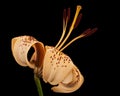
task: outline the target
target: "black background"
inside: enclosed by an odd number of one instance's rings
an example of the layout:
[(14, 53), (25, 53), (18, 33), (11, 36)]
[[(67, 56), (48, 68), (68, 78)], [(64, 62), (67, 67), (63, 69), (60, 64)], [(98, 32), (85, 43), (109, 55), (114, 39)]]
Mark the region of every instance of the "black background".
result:
[[(106, 34), (105, 25), (107, 21), (107, 17), (104, 13), (106, 10), (109, 15), (108, 9), (104, 9), (105, 4), (100, 0), (62, 0), (57, 1), (53, 0), (46, 0), (44, 1), (35, 2), (33, 1), (29, 1), (27, 2), (23, 1), (11, 2), (13, 1), (7, 2), (1, 2), (0, 11), (0, 42), (1, 46), (0, 55), (1, 65), (0, 69), (1, 73), (1, 85), (2, 91), (4, 95), (9, 94), (11, 96), (15, 96), (19, 95), (24, 96), (38, 96), (37, 90), (35, 85), (34, 83), (33, 74), (33, 70), (32, 70), (27, 67), (25, 68), (18, 65), (15, 61), (12, 55), (11, 50), (11, 39), (14, 37), (22, 35), (28, 35), (33, 36), (37, 39), (42, 42), (46, 45), (55, 46), (61, 35), (62, 31), (62, 23), (63, 9), (66, 8), (70, 7), (71, 9), (71, 21), (72, 21), (75, 11), (77, 5), (82, 5), (83, 10), (82, 8), (81, 12), (83, 15), (83, 17), (78, 27), (73, 32), (68, 40), (69, 41), (76, 36), (77, 36), (85, 30), (85, 29), (90, 28), (98, 27), (98, 31), (96, 33), (89, 37), (78, 40), (71, 45), (63, 51), (65, 53), (70, 56), (73, 61), (80, 70), (83, 75), (85, 79), (84, 83), (80, 89), (74, 92), (69, 94), (65, 94), (55, 93), (51, 91), (51, 87), (49, 84), (45, 84), (41, 79), (43, 90), (44, 96), (57, 96), (61, 95), (66, 96), (97, 96), (103, 93), (104, 92), (105, 85), (100, 82), (104, 81), (101, 77), (102, 72), (105, 68), (100, 66), (103, 65), (104, 67), (103, 61), (102, 61), (105, 54), (101, 51), (105, 48), (101, 45), (106, 42), (104, 40), (104, 35)], [(104, 88), (100, 89), (101, 85)], [(102, 68), (104, 69), (99, 69)]]

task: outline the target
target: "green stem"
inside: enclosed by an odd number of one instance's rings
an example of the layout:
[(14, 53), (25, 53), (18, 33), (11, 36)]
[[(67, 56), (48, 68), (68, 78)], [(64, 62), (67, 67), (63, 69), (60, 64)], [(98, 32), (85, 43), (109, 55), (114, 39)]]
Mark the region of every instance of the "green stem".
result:
[(40, 80), (36, 75), (35, 73), (34, 76), (35, 84), (36, 84), (39, 96), (43, 96), (42, 88)]

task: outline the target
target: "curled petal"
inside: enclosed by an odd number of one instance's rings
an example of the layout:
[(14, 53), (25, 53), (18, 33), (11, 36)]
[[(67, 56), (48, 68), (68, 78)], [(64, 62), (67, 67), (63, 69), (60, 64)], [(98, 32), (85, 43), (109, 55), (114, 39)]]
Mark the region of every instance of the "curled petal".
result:
[(42, 73), (43, 79), (45, 82), (49, 82), (50, 84), (55, 85), (62, 81), (66, 77), (73, 67), (73, 65), (69, 63), (73, 63), (69, 61), (69, 57), (63, 53), (53, 47), (47, 46), (45, 47), (46, 51), (44, 58), (43, 65), (43, 69)]
[[(20, 37), (16, 37), (12, 39), (12, 52), (15, 59), (18, 64), (22, 66), (28, 66), (33, 69), (35, 68), (35, 66), (41, 65), (38, 63), (41, 63), (37, 60), (40, 60), (37, 58), (42, 57), (44, 57), (41, 55), (43, 55), (44, 51), (43, 48), (44, 50), (43, 44), (35, 39), (34, 37), (28, 36), (18, 36)], [(28, 56), (27, 58), (28, 54), (28, 53), (31, 47), (33, 47), (35, 51), (30, 61), (28, 61)], [(43, 53), (41, 54), (40, 55), (40, 51)]]
[(59, 85), (51, 88), (54, 92), (67, 93), (73, 92), (77, 90), (79, 88), (80, 88), (84, 80), (84, 79), (78, 68), (75, 66), (70, 58), (70, 57), (56, 49), (53, 47), (47, 46), (45, 47), (46, 51), (44, 58), (43, 65), (42, 76), (43, 80), (47, 83), (47, 82), (51, 84), (52, 85)]
[(65, 93), (70, 93), (75, 91), (80, 88), (84, 81), (84, 78), (80, 72), (75, 66), (73, 70), (67, 77), (68, 78), (64, 78), (66, 79), (57, 85), (59, 86), (52, 87), (52, 89), (54, 92)]

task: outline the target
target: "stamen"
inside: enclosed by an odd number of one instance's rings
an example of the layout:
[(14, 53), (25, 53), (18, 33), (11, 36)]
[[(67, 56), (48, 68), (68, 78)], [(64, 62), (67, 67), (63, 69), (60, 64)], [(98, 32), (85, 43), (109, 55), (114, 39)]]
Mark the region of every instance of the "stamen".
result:
[(69, 22), (70, 16), (70, 8), (68, 8), (67, 11), (67, 18)]
[(98, 29), (98, 28), (89, 29), (91, 28), (88, 29), (81, 34), (82, 35), (85, 37), (89, 36), (96, 32)]
[(82, 18), (82, 13), (80, 14), (79, 15), (74, 26), (74, 29), (77, 27), (80, 22)]
[(99, 29), (97, 28), (90, 29), (90, 28), (86, 30), (82, 33), (82, 34), (78, 36), (73, 39), (61, 49), (59, 50), (62, 51), (72, 43), (77, 40), (83, 37), (86, 37), (91, 35)]
[(64, 44), (70, 35), (72, 31), (74, 28), (75, 23), (79, 14), (79, 13), (82, 8), (81, 6), (77, 6), (76, 12), (71, 26), (69, 31), (66, 37), (59, 47), (57, 49), (59, 50)]
[(63, 14), (63, 18), (65, 21), (67, 16), (66, 13), (66, 9), (64, 9)]
[(56, 45), (55, 48), (57, 48), (63, 39), (66, 31), (68, 20), (69, 22), (70, 16), (70, 8), (68, 8), (67, 11), (67, 16), (66, 13), (66, 9), (64, 9), (63, 14), (63, 32), (60, 38), (60, 39)]

